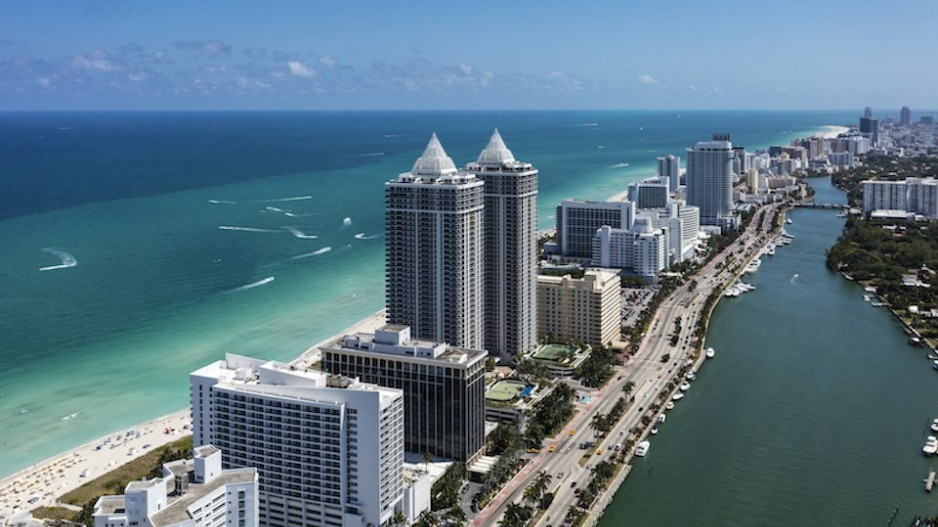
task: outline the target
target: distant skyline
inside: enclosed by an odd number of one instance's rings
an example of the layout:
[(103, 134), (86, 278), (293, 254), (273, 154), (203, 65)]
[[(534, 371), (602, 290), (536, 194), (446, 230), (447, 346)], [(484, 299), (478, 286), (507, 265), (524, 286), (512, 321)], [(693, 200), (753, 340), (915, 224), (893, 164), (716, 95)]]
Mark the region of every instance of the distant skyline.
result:
[(938, 2), (927, 0), (758, 3), (733, 0), (716, 3), (687, 2), (561, 2), (557, 1), (391, 2), (204, 2), (111, 0), (27, 2), (4, 0), (0, 22), (0, 110), (97, 110), (556, 109), (859, 109), (871, 105), (882, 118), (910, 105), (915, 119), (921, 110), (938, 108), (933, 33), (938, 16)]

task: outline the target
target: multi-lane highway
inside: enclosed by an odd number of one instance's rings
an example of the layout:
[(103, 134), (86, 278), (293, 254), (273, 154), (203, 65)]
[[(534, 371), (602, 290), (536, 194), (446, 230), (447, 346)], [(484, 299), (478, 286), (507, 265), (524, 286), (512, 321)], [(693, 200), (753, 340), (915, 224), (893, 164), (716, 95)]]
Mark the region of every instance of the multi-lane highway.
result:
[[(521, 501), (523, 492), (540, 470), (553, 476), (551, 487), (555, 494), (552, 504), (541, 516), (537, 526), (560, 525), (569, 507), (577, 502), (576, 489), (589, 481), (592, 467), (600, 461), (616, 454), (616, 445), (624, 442), (671, 380), (675, 378), (684, 363), (693, 358), (696, 348), (694, 333), (707, 298), (715, 288), (721, 288), (736, 277), (741, 266), (720, 266), (733, 253), (737, 262), (745, 262), (758, 255), (770, 238), (767, 233), (772, 227), (778, 206), (762, 207), (765, 212), (759, 225), (753, 225), (733, 244), (698, 271), (696, 287), (690, 288), (689, 282), (679, 286), (671, 296), (662, 303), (636, 355), (623, 366), (618, 368), (614, 377), (605, 387), (591, 394), (592, 398), (560, 433), (546, 443), (546, 447), (516, 476), (505, 487), (473, 521), (473, 525), (494, 525), (501, 516), (509, 503)], [(588, 463), (579, 465), (585, 451), (578, 447), (583, 442), (594, 441), (594, 434), (589, 425), (594, 415), (609, 412), (628, 382), (635, 383), (632, 392), (634, 400), (620, 420), (596, 447), (604, 452), (589, 458)], [(677, 317), (682, 318), (676, 347), (670, 345)], [(662, 362), (664, 355), (670, 358)]]

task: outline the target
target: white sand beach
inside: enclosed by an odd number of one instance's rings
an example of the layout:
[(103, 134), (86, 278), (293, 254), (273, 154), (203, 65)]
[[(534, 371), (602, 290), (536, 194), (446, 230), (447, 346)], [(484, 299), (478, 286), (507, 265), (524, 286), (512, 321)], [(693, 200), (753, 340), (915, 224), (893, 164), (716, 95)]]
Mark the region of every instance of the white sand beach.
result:
[[(36, 464), (0, 480), (0, 525), (17, 524), (28, 516), (30, 511), (38, 507), (54, 505), (59, 497), (83, 484), (104, 474), (157, 448), (190, 434), (190, 408), (155, 419), (120, 432), (114, 432), (62, 454)], [(386, 313), (383, 309), (341, 332), (326, 339), (309, 348), (290, 364), (305, 368), (318, 361), (320, 356), (319, 347), (347, 334), (362, 332), (372, 332), (386, 323)]]

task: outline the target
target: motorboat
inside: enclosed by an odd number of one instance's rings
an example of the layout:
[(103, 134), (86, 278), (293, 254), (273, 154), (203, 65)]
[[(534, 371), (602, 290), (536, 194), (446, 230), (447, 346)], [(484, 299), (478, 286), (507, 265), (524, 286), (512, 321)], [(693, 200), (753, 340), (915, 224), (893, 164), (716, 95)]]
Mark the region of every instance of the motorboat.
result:
[[(657, 419), (659, 423), (664, 423), (666, 420), (666, 415), (664, 414), (660, 414)], [(938, 420), (935, 421), (938, 422)], [(938, 424), (937, 422), (936, 424)]]
[(681, 383), (679, 387), (679, 388), (682, 392), (685, 391), (690, 390), (688, 389), (692, 386), (691, 385), (689, 382), (685, 381), (686, 382)]
[(936, 361), (933, 361), (933, 368), (936, 370), (938, 370), (938, 360), (934, 360)]
[(670, 410), (674, 409), (675, 405), (674, 402), (670, 401), (664, 405), (666, 410)]
[(636, 446), (635, 455), (639, 457), (645, 457), (650, 447), (650, 441), (642, 441)]
[(685, 376), (686, 379), (690, 381), (691, 381), (695, 380), (696, 376), (693, 372), (688, 372)]
[(673, 394), (672, 398), (672, 401), (678, 401), (684, 397), (684, 394), (680, 392)]
[(650, 431), (650, 432), (652, 435), (656, 435), (658, 433), (658, 429), (657, 427), (653, 427)]
[(923, 455), (933, 455), (938, 453), (938, 439), (934, 436), (928, 436), (926, 443), (922, 450)]
[(938, 418), (937, 418), (935, 419), (934, 419), (930, 427), (931, 430), (935, 432), (938, 432)]
[(706, 349), (706, 354), (705, 354), (707, 358), (712, 358), (715, 356), (715, 352), (714, 348), (711, 347)]
[(791, 219), (790, 218), (786, 218), (786, 219), (785, 223), (787, 224), (791, 224), (793, 223)]

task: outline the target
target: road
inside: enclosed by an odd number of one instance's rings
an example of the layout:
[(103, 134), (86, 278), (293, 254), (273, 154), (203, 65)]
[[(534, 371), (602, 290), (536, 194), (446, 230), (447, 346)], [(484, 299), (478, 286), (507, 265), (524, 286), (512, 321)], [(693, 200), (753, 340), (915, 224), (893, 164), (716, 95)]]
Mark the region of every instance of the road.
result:
[[(745, 262), (758, 254), (771, 237), (765, 234), (771, 227), (778, 205), (762, 207), (765, 212), (760, 225), (751, 225), (739, 239), (697, 272), (697, 286), (691, 290), (689, 281), (679, 287), (660, 307), (635, 356), (617, 370), (612, 380), (603, 388), (593, 393), (591, 402), (583, 407), (571, 420), (522, 471), (518, 473), (473, 521), (472, 525), (495, 525), (509, 503), (522, 501), (523, 492), (540, 470), (553, 476), (551, 490), (556, 493), (552, 505), (542, 514), (536, 526), (561, 525), (569, 507), (577, 502), (576, 489), (588, 483), (592, 467), (601, 460), (614, 455), (615, 444), (624, 442), (646, 413), (654, 418), (647, 409), (657, 401), (658, 395), (677, 374), (685, 362), (694, 358), (696, 347), (694, 332), (707, 298), (715, 288), (721, 288), (738, 275), (735, 265), (718, 268), (721, 263), (735, 253), (737, 262)], [(599, 444), (596, 450), (603, 449), (603, 455), (594, 455), (581, 467), (580, 460), (586, 451), (579, 449), (578, 444), (596, 439), (589, 425), (594, 415), (609, 412), (628, 382), (634, 383), (633, 394), (635, 399), (620, 420)], [(677, 317), (682, 318), (677, 347), (669, 345)], [(660, 362), (665, 354), (671, 355), (667, 362)]]

